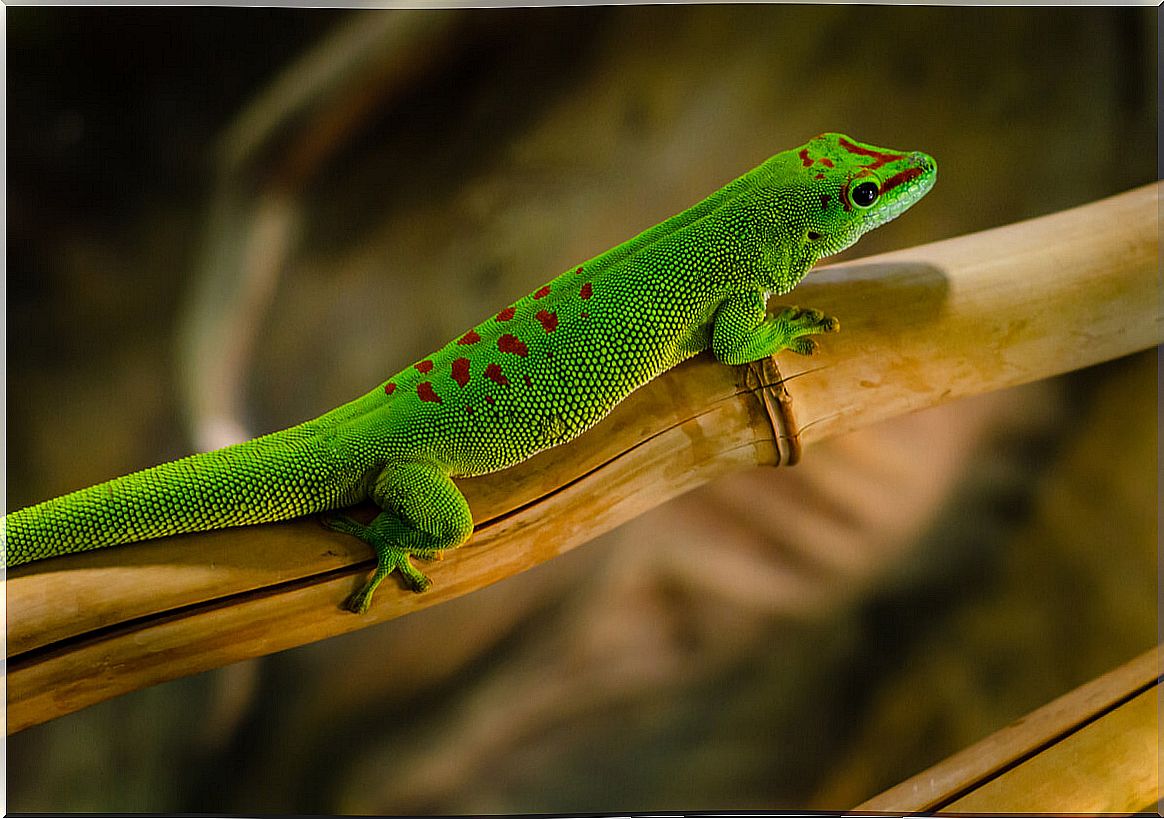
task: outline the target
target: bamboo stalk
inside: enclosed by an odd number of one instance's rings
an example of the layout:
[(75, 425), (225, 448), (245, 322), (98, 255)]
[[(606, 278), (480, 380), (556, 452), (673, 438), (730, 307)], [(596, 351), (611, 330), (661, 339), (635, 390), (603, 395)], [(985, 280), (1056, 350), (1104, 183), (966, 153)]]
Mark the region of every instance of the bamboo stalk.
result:
[(1130, 813), (1153, 808), (1159, 798), (1158, 743), (1158, 707), (1161, 653), (1160, 646), (1065, 695), (933, 767), (858, 806), (855, 810), (897, 814), (917, 812), (996, 813)]
[(35, 563), (8, 572), (8, 727), (11, 732), (148, 685), (365, 627), (468, 593), (554, 557), (695, 486), (745, 466), (794, 461), (800, 445), (854, 430), (906, 412), (1080, 368), (1154, 346), (1161, 338), (1156, 288), (1158, 183), (1098, 202), (1019, 224), (823, 269), (796, 291), (796, 301), (841, 316), (843, 332), (823, 339), (824, 353), (807, 359), (781, 355), (782, 387), (772, 361), (731, 369), (700, 355), (635, 393), (591, 432), (502, 473), (459, 481), (474, 513), (476, 532), (469, 544), (426, 568), (435, 586), (420, 596), (385, 583), (369, 615), (357, 616), (338, 609), (373, 563), (364, 545), (305, 520), (182, 536)]

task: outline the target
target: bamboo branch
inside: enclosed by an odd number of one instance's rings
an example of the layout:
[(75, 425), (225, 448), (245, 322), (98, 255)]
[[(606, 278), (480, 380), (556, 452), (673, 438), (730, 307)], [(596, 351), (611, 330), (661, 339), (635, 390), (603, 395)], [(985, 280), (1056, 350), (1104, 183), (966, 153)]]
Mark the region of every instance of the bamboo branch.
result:
[(469, 544), (426, 568), (435, 586), (419, 596), (386, 582), (365, 617), (338, 608), (374, 563), (365, 545), (306, 520), (181, 536), (34, 563), (11, 571), (8, 575), (8, 729), (14, 732), (131, 690), (372, 625), (471, 592), (556, 556), (679, 494), (722, 474), (752, 465), (794, 461), (800, 442), (809, 443), (929, 406), (1054, 375), (1155, 346), (1161, 339), (1156, 283), (1158, 183), (1104, 200), (1032, 221), (824, 269), (798, 288), (795, 300), (842, 317), (843, 332), (823, 339), (824, 353), (809, 359), (781, 355), (782, 386), (772, 361), (731, 369), (700, 355), (642, 388), (587, 434), (502, 473), (459, 481), (474, 513), (476, 532)]
[(1000, 813), (1048, 813), (1127, 814), (1154, 808), (1159, 797), (1158, 744), (1158, 703), (1162, 656), (1159, 645), (1134, 660), (1070, 692), (933, 767), (858, 806), (855, 811), (885, 812), (891, 814), (949, 812), (969, 814)]

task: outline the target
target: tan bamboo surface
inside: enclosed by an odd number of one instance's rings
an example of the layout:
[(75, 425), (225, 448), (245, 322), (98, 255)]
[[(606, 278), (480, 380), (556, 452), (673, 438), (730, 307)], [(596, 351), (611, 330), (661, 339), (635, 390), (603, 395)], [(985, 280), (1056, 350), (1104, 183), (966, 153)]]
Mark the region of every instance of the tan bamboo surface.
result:
[(1159, 647), (1061, 697), (1003, 729), (855, 808), (859, 812), (912, 813), (1104, 813), (1125, 814), (1154, 809), (1160, 797), (1158, 712), (1162, 654)]
[(502, 473), (460, 481), (473, 511), (477, 530), (469, 544), (424, 567), (434, 587), (419, 596), (386, 581), (367, 615), (358, 616), (339, 609), (373, 564), (369, 549), (350, 537), (325, 530), (313, 519), (182, 536), (64, 557), (16, 568), (7, 575), (8, 728), (14, 732), (131, 690), (365, 627), (460, 596), (546, 561), (685, 491), (732, 470), (793, 460), (799, 446), (925, 407), (1054, 375), (1156, 346), (1161, 339), (1156, 283), (1159, 184), (1151, 184), (1105, 200), (1030, 221), (827, 268), (815, 273), (792, 294), (796, 303), (818, 307), (841, 318), (842, 332), (821, 338), (822, 353), (809, 358), (780, 354), (786, 394), (772, 361), (731, 369), (703, 354), (643, 387), (587, 434)]

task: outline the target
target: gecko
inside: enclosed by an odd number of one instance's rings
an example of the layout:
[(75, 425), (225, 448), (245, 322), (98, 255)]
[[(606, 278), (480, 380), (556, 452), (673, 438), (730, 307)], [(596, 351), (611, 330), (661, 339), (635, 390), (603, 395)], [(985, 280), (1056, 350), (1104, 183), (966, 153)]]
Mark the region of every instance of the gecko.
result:
[[(937, 163), (926, 153), (874, 147), (838, 133), (822, 133), (799, 147), (776, 154), (688, 209), (564, 272), (354, 400), (306, 422), (238, 444), (172, 461), (11, 512), (4, 518), (6, 567), (51, 557), (185, 533), (320, 515), (325, 525), (365, 541), (376, 554), (377, 567), (344, 605), (353, 612), (366, 613), (379, 584), (395, 571), (411, 590), (424, 591), (431, 583), (409, 558), (431, 559), (468, 541), (474, 529), (470, 507), (452, 479), (495, 472), (581, 435), (634, 391), (674, 365), (707, 349), (724, 365), (742, 365), (786, 350), (808, 356), (819, 347), (813, 335), (838, 331), (840, 322), (818, 310), (787, 307), (769, 316), (767, 298), (790, 291), (820, 259), (850, 247), (865, 233), (899, 216), (932, 189)], [(381, 509), (367, 525), (337, 511), (370, 498)]]

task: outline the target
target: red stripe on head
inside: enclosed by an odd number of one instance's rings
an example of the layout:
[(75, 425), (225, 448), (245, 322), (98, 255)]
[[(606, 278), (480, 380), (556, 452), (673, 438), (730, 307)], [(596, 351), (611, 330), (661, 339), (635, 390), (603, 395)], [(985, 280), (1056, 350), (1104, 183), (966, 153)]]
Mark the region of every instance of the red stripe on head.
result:
[(907, 169), (896, 174), (885, 181), (880, 189), (882, 194), (894, 187), (907, 182), (923, 174), (923, 168), (916, 167)]
[(905, 155), (899, 154), (887, 154), (869, 149), (856, 145), (844, 138), (840, 138), (837, 143), (848, 152), (859, 155), (874, 158), (876, 161), (872, 164), (864, 167), (871, 170), (878, 168), (885, 164), (903, 159)]

